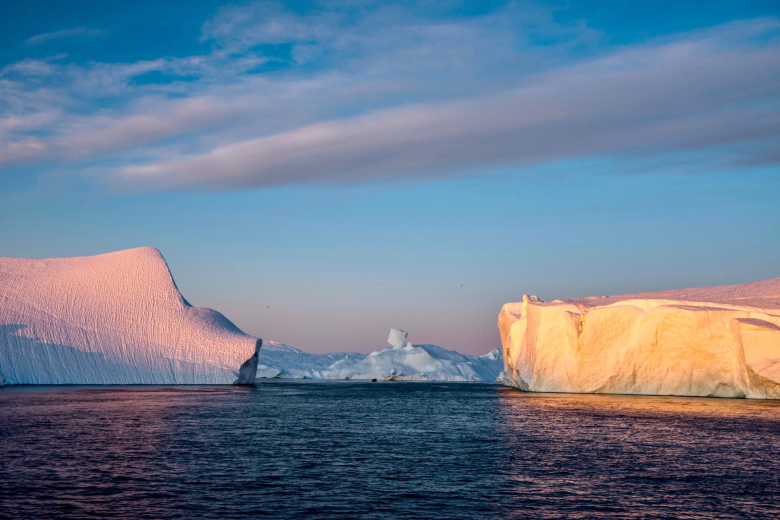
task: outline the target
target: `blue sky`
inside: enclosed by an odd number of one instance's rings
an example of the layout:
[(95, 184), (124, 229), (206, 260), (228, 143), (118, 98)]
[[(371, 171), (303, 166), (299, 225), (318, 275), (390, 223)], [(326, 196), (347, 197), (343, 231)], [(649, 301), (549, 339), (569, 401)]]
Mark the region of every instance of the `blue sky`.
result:
[(778, 276), (780, 246), (780, 7), (774, 2), (433, 2), (392, 4), (365, 2), (132, 2), (0, 2), (0, 255), (38, 258), (95, 254), (144, 245), (157, 246), (168, 260), (181, 291), (193, 304), (216, 307), (249, 333), (312, 351), (373, 350), (382, 346), (391, 325), (407, 329), (413, 342), (430, 342), (469, 353), (483, 353), (500, 345), (495, 323), (500, 305), (532, 292), (546, 299), (743, 282)]

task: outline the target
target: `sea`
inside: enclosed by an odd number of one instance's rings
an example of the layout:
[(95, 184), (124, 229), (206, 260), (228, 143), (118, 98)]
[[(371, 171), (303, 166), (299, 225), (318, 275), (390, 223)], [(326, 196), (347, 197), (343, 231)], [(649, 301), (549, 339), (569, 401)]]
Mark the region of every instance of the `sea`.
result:
[(319, 381), (271, 381), (254, 386), (6, 387), (0, 390), (0, 518), (122, 518), (415, 519), (678, 518), (780, 518), (780, 402), (727, 399), (526, 393), (492, 384), (462, 383), (386, 383)]

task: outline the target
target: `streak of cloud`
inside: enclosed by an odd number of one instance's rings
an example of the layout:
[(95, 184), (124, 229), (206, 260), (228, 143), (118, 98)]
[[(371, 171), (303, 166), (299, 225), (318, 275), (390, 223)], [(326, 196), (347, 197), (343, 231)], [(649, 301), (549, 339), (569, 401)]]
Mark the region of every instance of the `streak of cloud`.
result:
[(234, 189), (309, 182), (356, 182), (399, 176), (432, 176), (475, 172), (493, 168), (519, 166), (597, 154), (671, 152), (734, 145), (745, 141), (767, 144), (780, 138), (780, 111), (776, 108), (780, 91), (780, 50), (777, 46), (724, 48), (718, 34), (645, 48), (628, 49), (594, 61), (532, 76), (515, 89), (443, 103), (425, 103), (385, 109), (354, 117), (320, 122), (285, 132), (224, 144), (206, 153), (120, 168), (117, 172), (120, 181), (138, 182), (166, 188), (201, 187), (220, 189)]
[(105, 33), (101, 30), (89, 30), (85, 27), (78, 27), (69, 29), (45, 33), (34, 36), (24, 41), (23, 46), (32, 46), (41, 44), (51, 40), (77, 36), (96, 36)]
[[(331, 6), (304, 14), (291, 13), (272, 3), (224, 7), (203, 25), (201, 41), (213, 45), (210, 51), (197, 56), (165, 57), (128, 63), (66, 62), (57, 58), (25, 59), (0, 68), (0, 168), (29, 164), (142, 190), (173, 189), (236, 190), (287, 184), (360, 182), (396, 178), (410, 179), (451, 176), (594, 156), (637, 158), (705, 150), (710, 165), (727, 164), (749, 167), (776, 162), (780, 122), (780, 50), (777, 33), (780, 21), (773, 18), (747, 20), (628, 46), (602, 45), (599, 34), (582, 23), (560, 26), (549, 12), (529, 4), (512, 4), (480, 16), (453, 18), (397, 6), (340, 10)], [(84, 27), (36, 36), (34, 42), (89, 33)], [(283, 66), (272, 74), (257, 72), (270, 61)], [(277, 54), (264, 55), (269, 45)], [(536, 45), (536, 39), (555, 44)]]

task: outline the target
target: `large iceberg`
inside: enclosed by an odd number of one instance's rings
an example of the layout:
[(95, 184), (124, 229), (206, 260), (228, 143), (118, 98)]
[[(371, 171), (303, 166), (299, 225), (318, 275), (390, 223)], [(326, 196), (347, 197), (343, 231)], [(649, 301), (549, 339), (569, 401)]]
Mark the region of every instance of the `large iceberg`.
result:
[(313, 354), (276, 342), (268, 341), (259, 352), (257, 379), (283, 378), (322, 379), (417, 381), (483, 381), (494, 382), (502, 371), (503, 362), (498, 348), (483, 356), (466, 355), (434, 345), (407, 345), (375, 351), (370, 354), (345, 353)]
[(153, 248), (139, 248), (90, 257), (39, 260), (0, 258), (0, 381), (9, 384), (224, 384), (254, 382), (256, 353), (262, 342), (245, 334), (220, 313), (211, 309), (192, 307), (181, 295), (160, 252)]
[(504, 384), (528, 391), (730, 397), (780, 399), (780, 277), (769, 280), (739, 285), (562, 300), (545, 303), (533, 296), (524, 296), (523, 302), (505, 304), (499, 315), (498, 324), (503, 346), (504, 370), (502, 377)]

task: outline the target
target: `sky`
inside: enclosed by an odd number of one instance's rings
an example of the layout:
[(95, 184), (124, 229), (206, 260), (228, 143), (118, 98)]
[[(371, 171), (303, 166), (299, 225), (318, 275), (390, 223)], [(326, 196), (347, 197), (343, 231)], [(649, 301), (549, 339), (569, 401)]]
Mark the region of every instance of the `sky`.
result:
[(496, 323), (501, 305), (534, 293), (544, 300), (749, 282), (780, 276), (780, 5), (776, 1), (642, 2), (593, 1), (525, 2), (195, 2), (160, 0), (135, 2), (7, 0), (0, 2), (0, 256), (43, 258), (91, 255), (142, 246), (160, 248), (184, 297), (193, 304), (218, 309), (247, 333), (315, 352), (383, 349), (390, 326), (405, 329), (413, 343), (431, 343), (475, 355), (500, 347)]

